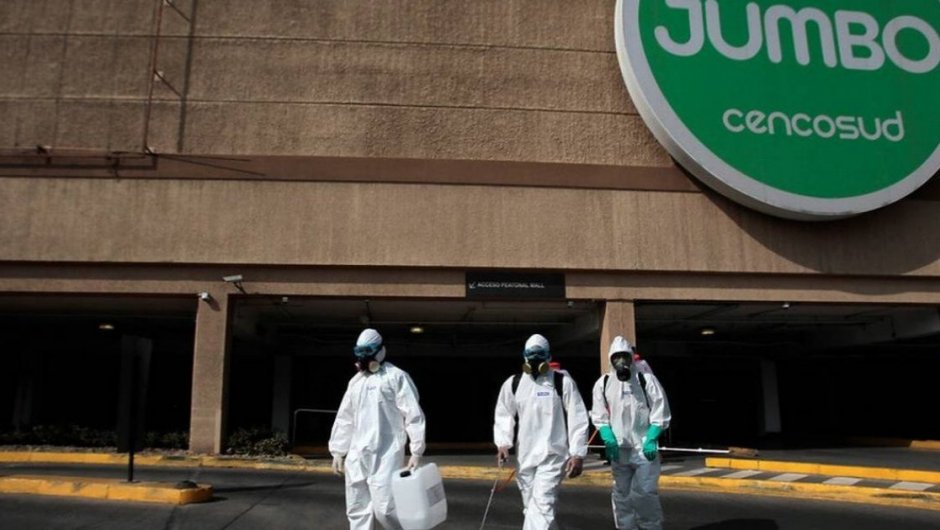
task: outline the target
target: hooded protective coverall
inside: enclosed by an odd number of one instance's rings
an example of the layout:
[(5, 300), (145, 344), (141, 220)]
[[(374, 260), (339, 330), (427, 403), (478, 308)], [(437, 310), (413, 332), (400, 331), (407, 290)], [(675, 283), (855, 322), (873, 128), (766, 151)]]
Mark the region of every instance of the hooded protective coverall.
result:
[[(587, 411), (574, 380), (567, 373), (563, 379), (563, 398), (559, 397), (554, 385), (554, 370), (550, 370), (534, 379), (529, 375), (522, 375), (514, 396), (512, 388), (513, 377), (508, 378), (501, 387), (495, 410), (494, 442), (497, 447), (512, 448), (514, 428), (518, 414), (517, 483), (522, 495), (525, 517), (523, 530), (545, 530), (555, 528), (555, 502), (566, 462), (571, 457), (583, 458), (587, 452), (587, 438), (588, 422)], [(548, 350), (548, 341), (539, 335), (534, 335), (529, 341), (544, 341), (544, 348)], [(567, 431), (565, 423), (565, 412), (567, 412)]]
[[(616, 529), (662, 529), (663, 514), (658, 492), (658, 484), (661, 468), (661, 459), (658, 455), (651, 461), (644, 456), (643, 450), (644, 438), (651, 425), (657, 425), (664, 431), (672, 418), (665, 392), (655, 375), (643, 372), (646, 383), (645, 391), (637, 375), (638, 367), (631, 368), (629, 381), (620, 381), (611, 366), (604, 386), (605, 377), (601, 376), (594, 385), (591, 418), (596, 428), (610, 426), (620, 446), (619, 462), (611, 462), (614, 485), (612, 493), (612, 502)], [(619, 352), (627, 352), (632, 359), (633, 349), (623, 337), (614, 337), (609, 349), (609, 357)], [(605, 394), (610, 410), (605, 407)]]
[(345, 477), (347, 514), (351, 529), (372, 530), (378, 522), (385, 529), (399, 529), (400, 525), (396, 516), (391, 490), (391, 480), (394, 472), (402, 468), (406, 435), (410, 440), (410, 450), (413, 455), (422, 455), (425, 449), (425, 420), (415, 385), (407, 373), (385, 361), (376, 372), (360, 371), (350, 380), (335, 419), (329, 443), (330, 453), (335, 456), (345, 456)]

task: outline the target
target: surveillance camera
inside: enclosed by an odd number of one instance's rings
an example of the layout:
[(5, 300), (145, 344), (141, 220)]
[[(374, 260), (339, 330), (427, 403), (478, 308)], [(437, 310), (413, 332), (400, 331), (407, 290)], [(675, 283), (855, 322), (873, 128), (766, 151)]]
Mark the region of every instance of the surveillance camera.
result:
[(208, 292), (201, 292), (197, 295), (201, 301), (207, 302), (211, 301), (212, 297), (210, 293)]
[(239, 282), (243, 281), (243, 276), (239, 274), (240, 275), (233, 275), (223, 276), (222, 280), (223, 279), (226, 282)]

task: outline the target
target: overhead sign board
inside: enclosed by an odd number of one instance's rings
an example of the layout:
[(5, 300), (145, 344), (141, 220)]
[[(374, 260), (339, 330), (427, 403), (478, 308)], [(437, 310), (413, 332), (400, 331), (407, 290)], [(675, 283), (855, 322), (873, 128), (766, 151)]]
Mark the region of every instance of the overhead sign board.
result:
[(616, 47), (622, 73), (637, 108), (650, 130), (677, 161), (703, 182), (738, 202), (773, 215), (798, 219), (834, 219), (877, 209), (907, 196), (940, 170), (940, 0), (617, 0), (615, 29)]
[(566, 295), (564, 274), (548, 273), (485, 272), (466, 272), (466, 297), (472, 299), (564, 299)]

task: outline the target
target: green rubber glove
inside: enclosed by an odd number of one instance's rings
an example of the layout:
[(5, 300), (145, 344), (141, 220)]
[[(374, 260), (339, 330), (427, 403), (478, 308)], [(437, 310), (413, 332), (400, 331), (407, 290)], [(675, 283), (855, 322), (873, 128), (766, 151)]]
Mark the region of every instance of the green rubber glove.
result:
[(657, 439), (662, 434), (662, 429), (659, 425), (651, 424), (644, 438), (643, 445), (643, 453), (647, 460), (652, 461), (656, 458), (658, 451)]
[(608, 460), (612, 462), (619, 462), (619, 445), (613, 432), (609, 425), (602, 425), (598, 430), (605, 446), (605, 453)]

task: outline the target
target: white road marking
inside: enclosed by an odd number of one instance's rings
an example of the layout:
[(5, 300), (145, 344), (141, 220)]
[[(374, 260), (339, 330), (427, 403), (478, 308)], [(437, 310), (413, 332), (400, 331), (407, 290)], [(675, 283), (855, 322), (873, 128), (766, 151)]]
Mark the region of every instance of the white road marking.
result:
[(744, 470), (735, 472), (723, 476), (720, 478), (737, 479), (741, 479), (750, 477), (761, 473), (760, 471), (750, 470)]
[(780, 475), (773, 477), (769, 479), (770, 481), (787, 482), (792, 482), (809, 476), (805, 474), (793, 473), (785, 473)]
[(686, 471), (674, 474), (671, 476), (695, 476), (717, 471), (717, 468), (709, 468), (700, 468)]
[(840, 477), (833, 477), (823, 482), (824, 484), (835, 485), (839, 485), (850, 486), (856, 484), (863, 479), (858, 478)]
[(924, 491), (934, 486), (934, 484), (923, 483), (915, 482), (905, 482), (901, 481), (893, 485), (888, 489), (897, 489), (915, 491)]

